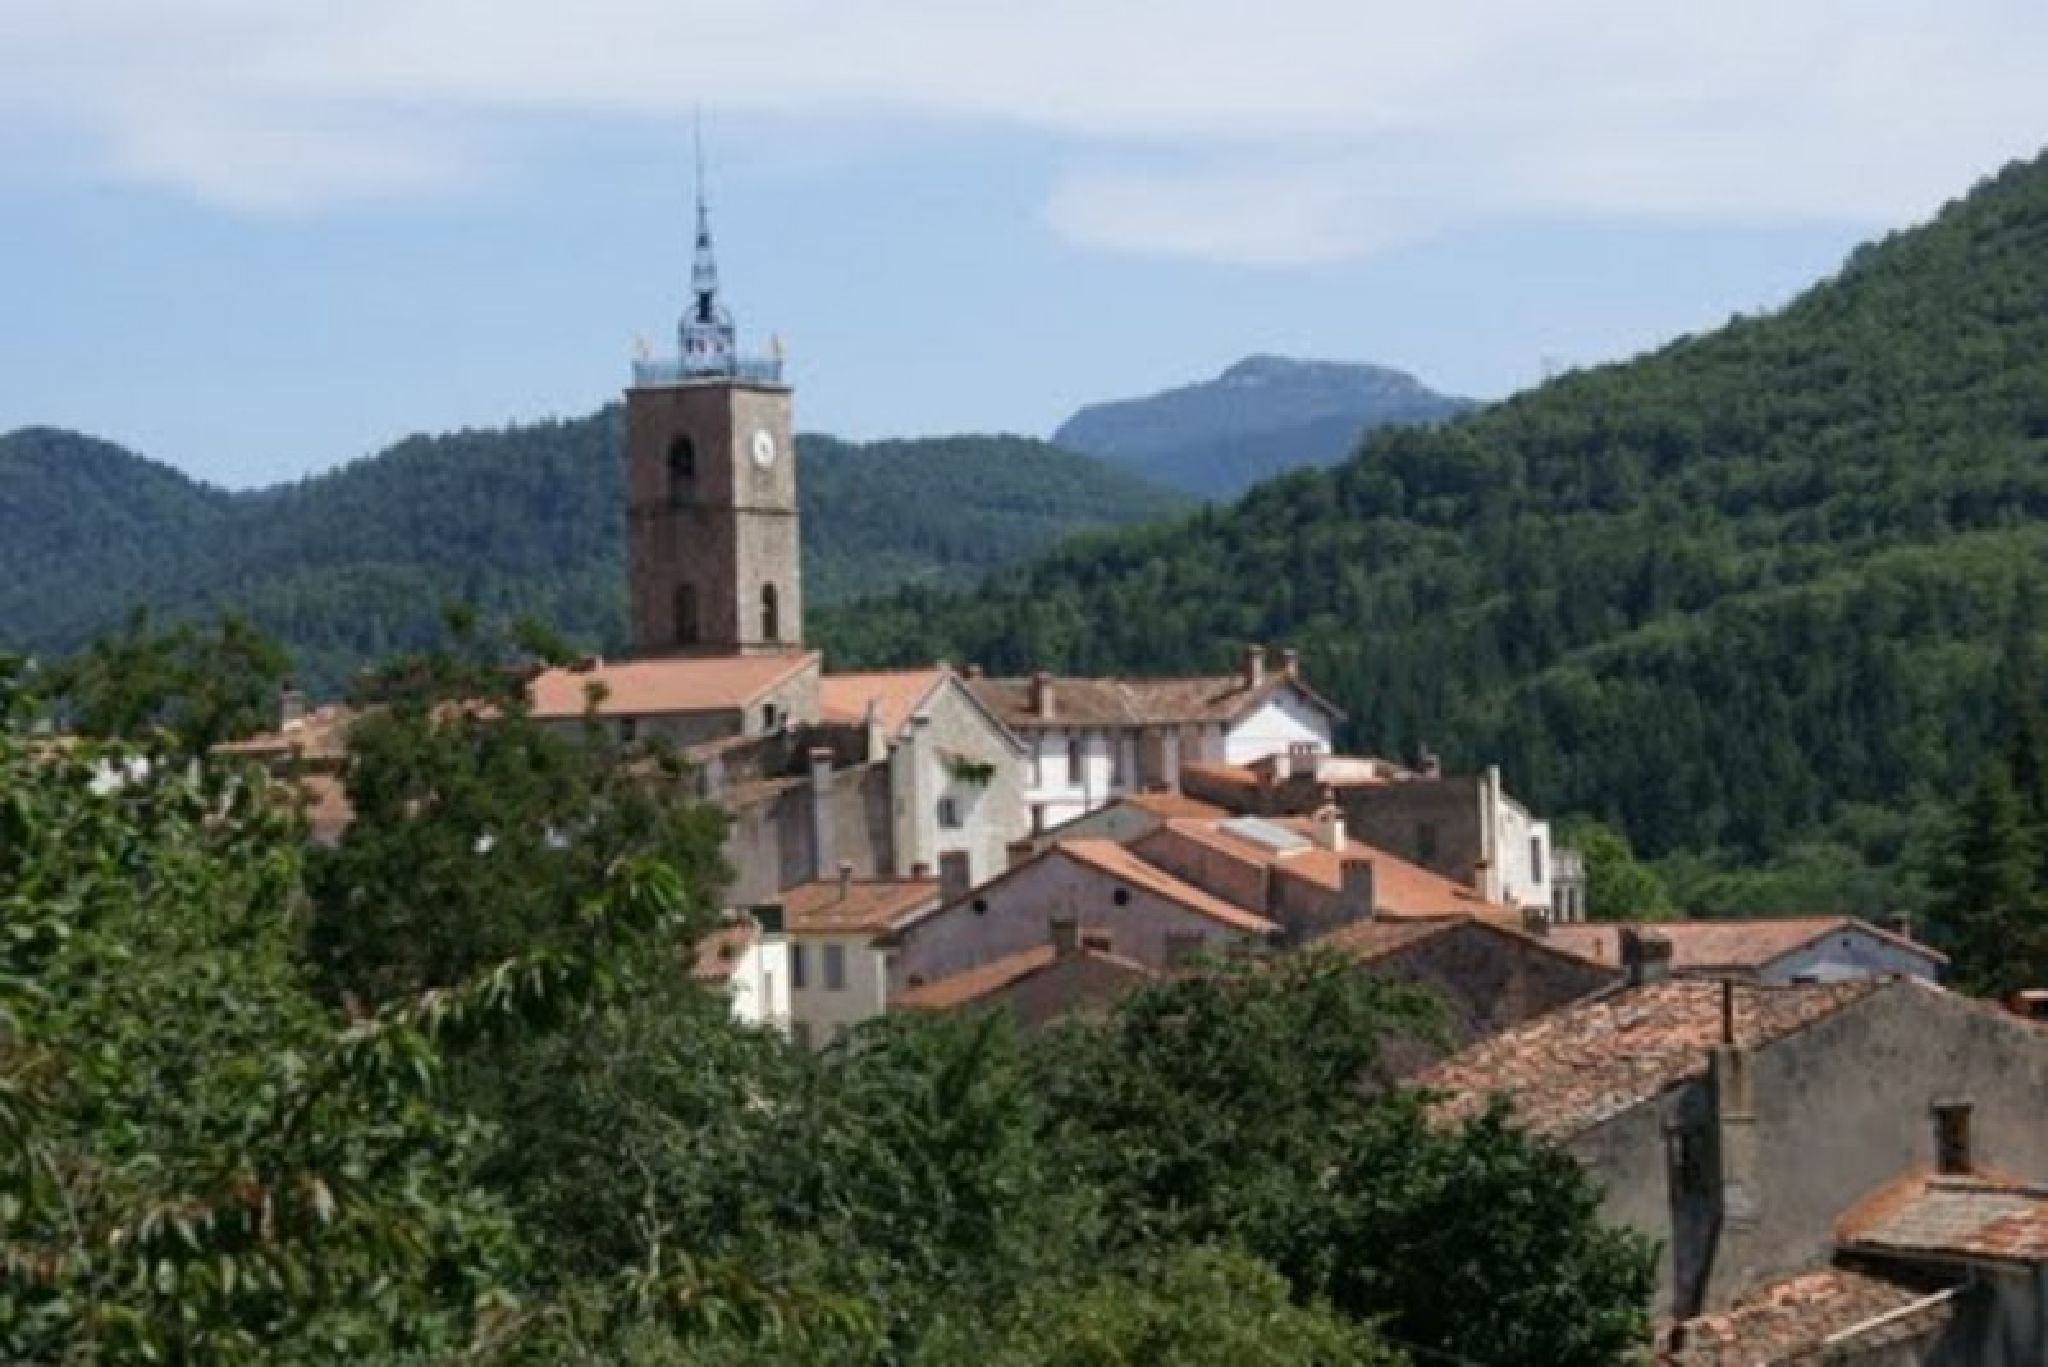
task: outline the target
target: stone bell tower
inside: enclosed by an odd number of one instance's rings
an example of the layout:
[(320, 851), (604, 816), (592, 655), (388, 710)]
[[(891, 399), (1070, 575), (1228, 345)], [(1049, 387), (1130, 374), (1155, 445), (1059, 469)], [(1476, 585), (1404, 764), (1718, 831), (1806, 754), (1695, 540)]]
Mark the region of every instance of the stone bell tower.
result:
[(627, 401), (627, 508), (631, 624), (635, 651), (640, 656), (762, 654), (802, 650), (803, 624), (798, 507), (789, 386), (783, 383), (780, 347), (770, 357), (741, 356), (731, 316), (719, 301), (700, 155), (691, 302), (679, 328), (677, 356), (637, 359)]

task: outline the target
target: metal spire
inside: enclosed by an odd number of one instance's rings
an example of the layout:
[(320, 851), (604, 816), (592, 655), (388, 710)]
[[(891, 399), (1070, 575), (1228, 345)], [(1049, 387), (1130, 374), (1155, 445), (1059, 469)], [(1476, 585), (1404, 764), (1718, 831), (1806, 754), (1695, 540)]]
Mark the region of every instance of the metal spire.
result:
[(709, 219), (700, 113), (694, 127), (696, 194), (696, 227), (691, 282), (692, 303), (679, 328), (683, 367), (689, 373), (730, 373), (734, 362), (735, 330), (730, 316), (717, 300), (718, 282)]

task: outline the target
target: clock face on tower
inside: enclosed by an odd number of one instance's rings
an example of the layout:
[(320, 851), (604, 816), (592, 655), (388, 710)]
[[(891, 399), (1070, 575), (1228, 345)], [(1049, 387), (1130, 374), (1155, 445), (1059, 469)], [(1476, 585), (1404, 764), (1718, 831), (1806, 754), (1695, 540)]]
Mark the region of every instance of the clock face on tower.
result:
[(751, 439), (751, 457), (756, 466), (764, 470), (772, 467), (777, 454), (776, 443), (772, 434), (764, 428), (756, 428)]

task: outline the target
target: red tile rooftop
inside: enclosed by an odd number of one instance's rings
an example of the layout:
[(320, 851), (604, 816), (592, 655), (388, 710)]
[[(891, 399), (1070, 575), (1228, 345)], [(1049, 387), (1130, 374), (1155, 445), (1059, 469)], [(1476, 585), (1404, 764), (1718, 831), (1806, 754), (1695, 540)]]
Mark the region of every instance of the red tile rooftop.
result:
[(1755, 1048), (1791, 1034), (1878, 991), (1908, 985), (1884, 980), (1776, 987), (1688, 978), (1627, 988), (1571, 1004), (1477, 1044), (1423, 1072), (1417, 1085), (1442, 1095), (1434, 1109), (1444, 1119), (1464, 1119), (1480, 1112), (1494, 1095), (1504, 1096), (1523, 1125), (1541, 1136), (1564, 1140), (1662, 1093), (1668, 1087), (1706, 1073), (1710, 1051), (1722, 1041), (1724, 990), (1732, 995), (1735, 1044)]
[(1623, 929), (1653, 930), (1672, 941), (1674, 968), (1684, 972), (1718, 969), (1758, 970), (1833, 933), (1855, 930), (1925, 955), (1937, 963), (1947, 963), (1946, 957), (1930, 947), (1849, 916), (1714, 921), (1710, 920), (1643, 923), (1573, 923), (1553, 926), (1547, 934), (1553, 942), (1580, 955), (1618, 966), (1622, 962), (1619, 941)]
[(678, 657), (594, 663), (589, 666), (553, 668), (536, 675), (528, 687), (534, 716), (550, 720), (583, 716), (593, 685), (605, 693), (595, 706), (599, 716), (640, 716), (727, 711), (744, 708), (806, 669), (817, 669), (821, 657), (816, 652), (749, 656)]
[(1892, 1333), (1936, 1328), (1952, 1315), (1952, 1282), (1904, 1272), (1895, 1277), (1842, 1268), (1829, 1268), (1799, 1274), (1755, 1289), (1727, 1309), (1660, 1329), (1659, 1342), (1666, 1345), (1654, 1356), (1658, 1367), (1764, 1367), (1768, 1364), (1836, 1362), (1820, 1354), (1828, 1347), (1846, 1347), (1862, 1338), (1859, 1328)]

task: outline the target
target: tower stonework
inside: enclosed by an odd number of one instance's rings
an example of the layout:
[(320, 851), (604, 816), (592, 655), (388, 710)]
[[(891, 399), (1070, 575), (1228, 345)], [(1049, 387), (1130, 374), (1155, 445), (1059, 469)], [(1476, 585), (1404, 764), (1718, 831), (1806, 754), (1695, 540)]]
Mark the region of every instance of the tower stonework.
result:
[(802, 649), (803, 602), (790, 388), (780, 383), (725, 374), (679, 374), (672, 383), (647, 374), (627, 394), (627, 487), (630, 597), (634, 646), (639, 655), (777, 653)]
[(732, 316), (720, 298), (699, 147), (694, 255), (688, 304), (677, 329), (678, 350), (672, 359), (641, 356), (627, 397), (627, 497), (630, 597), (634, 648), (639, 655), (722, 655), (790, 652), (802, 649), (803, 603), (790, 387), (783, 383), (780, 344), (766, 357), (741, 356)]

